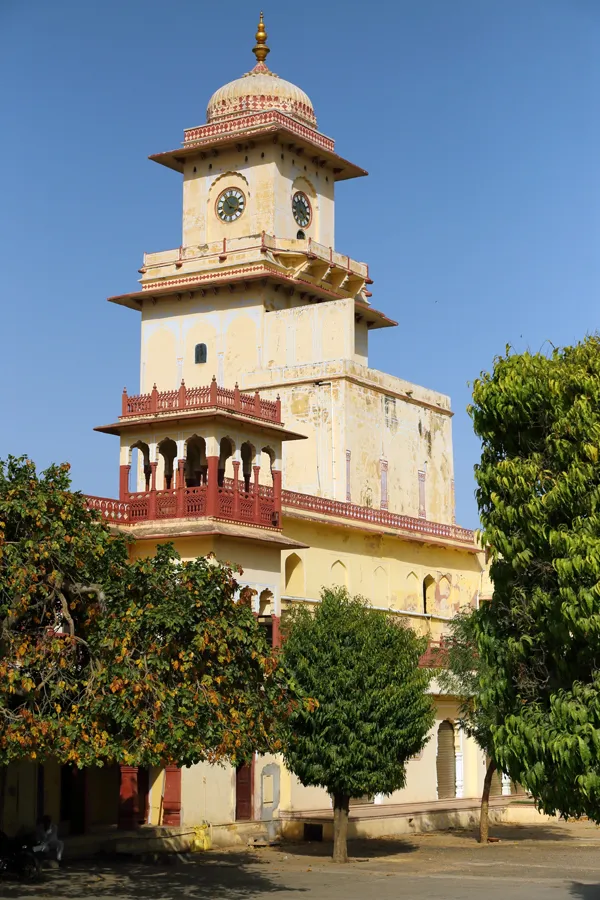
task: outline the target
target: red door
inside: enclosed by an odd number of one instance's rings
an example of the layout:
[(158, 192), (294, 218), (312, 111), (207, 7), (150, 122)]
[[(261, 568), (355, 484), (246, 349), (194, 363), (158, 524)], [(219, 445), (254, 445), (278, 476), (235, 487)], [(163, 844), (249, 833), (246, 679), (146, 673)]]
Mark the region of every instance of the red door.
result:
[(236, 768), (236, 820), (252, 820), (253, 816), (253, 764), (243, 764)]

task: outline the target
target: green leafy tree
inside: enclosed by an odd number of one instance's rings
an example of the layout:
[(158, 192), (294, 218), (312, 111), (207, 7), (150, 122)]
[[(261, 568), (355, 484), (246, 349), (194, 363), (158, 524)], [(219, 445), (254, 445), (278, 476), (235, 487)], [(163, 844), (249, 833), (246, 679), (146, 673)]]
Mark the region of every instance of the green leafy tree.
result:
[(478, 651), (486, 666), (479, 700), (492, 719), (498, 709), (511, 711), (491, 728), (496, 760), (504, 770), (530, 790), (544, 812), (576, 816), (584, 814), (600, 822), (600, 339), (595, 335), (575, 346), (555, 350), (550, 354), (510, 354), (496, 359), (492, 373), (483, 373), (474, 386), (471, 415), (482, 444), (482, 459), (476, 470), (477, 493), (484, 538), (492, 553), (493, 602), (482, 607), (476, 619)]
[(96, 512), (87, 509), (84, 497), (71, 491), (67, 465), (53, 466), (39, 476), (30, 460), (11, 458), (0, 466), (0, 814), (2, 810), (2, 774), (11, 760), (51, 758), (81, 766), (118, 762), (135, 765), (190, 764), (202, 759), (239, 761), (248, 758), (253, 750), (279, 750), (281, 724), (293, 700), (287, 679), (243, 595), (238, 603), (236, 572), (208, 557), (182, 562), (170, 546), (159, 547), (155, 556), (130, 562), (127, 540), (112, 533)]
[(500, 723), (502, 719), (497, 709), (490, 710), (482, 705), (480, 697), (482, 686), (489, 678), (490, 674), (477, 649), (477, 611), (469, 607), (458, 612), (449, 624), (448, 631), (439, 660), (441, 667), (437, 672), (438, 684), (443, 691), (457, 698), (459, 706), (459, 725), (468, 736), (473, 738), (488, 759), (481, 800), (479, 832), (479, 842), (486, 843), (489, 835), (489, 800), (493, 778), (497, 770), (492, 732), (493, 726)]
[(322, 786), (332, 795), (334, 810), (334, 861), (347, 862), (347, 830), (350, 799), (365, 795), (388, 794), (404, 786), (407, 760), (422, 749), (434, 720), (433, 703), (427, 691), (431, 673), (418, 665), (427, 643), (411, 630), (382, 612), (372, 610), (363, 598), (350, 596), (344, 588), (323, 589), (322, 601), (313, 612), (303, 607), (293, 613), (283, 650), (284, 661), (299, 688), (312, 702), (308, 705), (297, 705), (288, 719), (289, 734), (283, 751), (286, 763), (304, 785)]

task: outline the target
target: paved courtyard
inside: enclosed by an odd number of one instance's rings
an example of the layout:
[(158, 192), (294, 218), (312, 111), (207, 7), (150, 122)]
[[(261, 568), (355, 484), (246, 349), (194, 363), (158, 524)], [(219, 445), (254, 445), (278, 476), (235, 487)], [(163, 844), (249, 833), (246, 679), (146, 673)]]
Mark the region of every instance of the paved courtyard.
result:
[(451, 833), (350, 844), (353, 861), (347, 866), (334, 866), (327, 857), (329, 846), (317, 844), (286, 846), (245, 853), (215, 852), (193, 857), (172, 857), (169, 863), (147, 864), (124, 860), (72, 864), (59, 871), (48, 871), (42, 884), (29, 886), (3, 882), (0, 887), (0, 898), (31, 900), (166, 900), (267, 900), (391, 900), (395, 898), (439, 900), (560, 900), (600, 900), (600, 830), (586, 823), (563, 826), (541, 826), (536, 829), (499, 827), (494, 830), (501, 842), (479, 847), (471, 834)]

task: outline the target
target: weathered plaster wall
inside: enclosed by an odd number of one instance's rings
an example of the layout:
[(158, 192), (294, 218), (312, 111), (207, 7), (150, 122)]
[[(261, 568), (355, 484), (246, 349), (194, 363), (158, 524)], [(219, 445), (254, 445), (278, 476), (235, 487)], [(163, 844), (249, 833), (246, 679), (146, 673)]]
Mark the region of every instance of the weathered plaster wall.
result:
[[(240, 143), (237, 148), (218, 149), (216, 155), (207, 154), (205, 160), (199, 155), (187, 159), (184, 171), (183, 188), (183, 223), (182, 246), (200, 246), (210, 241), (250, 234), (260, 235), (262, 231), (282, 237), (295, 238), (299, 227), (292, 215), (292, 196), (298, 190), (304, 191), (310, 199), (312, 210), (311, 224), (304, 228), (305, 235), (326, 246), (334, 246), (334, 183), (332, 178), (307, 158), (289, 151), (287, 146), (267, 140)], [(215, 202), (221, 191), (232, 186), (242, 189), (246, 198), (246, 209), (239, 219), (231, 223), (223, 223), (215, 214)]]
[[(337, 527), (286, 515), (283, 522), (286, 535), (309, 545), (306, 550), (284, 551), (281, 569), (281, 596), (317, 601), (323, 587), (341, 583), (351, 592), (365, 596), (373, 605), (405, 613), (412, 627), (420, 634), (427, 634), (436, 640), (445, 630), (448, 621), (462, 606), (476, 605), (481, 588), (483, 560), (481, 556), (445, 547), (438, 547), (377, 532), (370, 533), (343, 526)], [(423, 582), (427, 577), (434, 581), (426, 614), (424, 610)]]

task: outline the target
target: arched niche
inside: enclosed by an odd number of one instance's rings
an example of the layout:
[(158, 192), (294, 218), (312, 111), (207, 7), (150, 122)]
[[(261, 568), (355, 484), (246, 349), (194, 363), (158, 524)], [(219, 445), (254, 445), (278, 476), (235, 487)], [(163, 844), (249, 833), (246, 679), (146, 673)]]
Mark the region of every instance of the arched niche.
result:
[(331, 581), (334, 586), (348, 587), (348, 575), (347, 568), (341, 560), (336, 560), (331, 567)]
[(299, 555), (295, 553), (291, 553), (286, 559), (285, 564), (285, 588), (287, 595), (295, 597), (300, 597), (305, 595), (304, 575), (304, 567), (303, 562)]
[(423, 579), (422, 586), (423, 613), (432, 614), (435, 609), (435, 594), (436, 582), (432, 575), (428, 575)]

